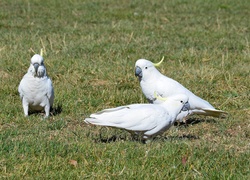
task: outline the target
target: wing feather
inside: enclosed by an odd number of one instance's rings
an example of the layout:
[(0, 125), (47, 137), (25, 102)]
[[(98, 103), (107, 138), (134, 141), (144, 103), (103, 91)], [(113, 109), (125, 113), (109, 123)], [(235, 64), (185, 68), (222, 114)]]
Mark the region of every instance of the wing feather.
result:
[(97, 125), (108, 126), (126, 129), (126, 130), (137, 131), (144, 131), (152, 129), (156, 127), (157, 125), (157, 117), (163, 116), (161, 115), (165, 113), (165, 111), (162, 107), (153, 105), (151, 104), (132, 104), (134, 105), (123, 106), (115, 108), (107, 109), (104, 110), (94, 114), (91, 114), (90, 117), (85, 119), (85, 122)]

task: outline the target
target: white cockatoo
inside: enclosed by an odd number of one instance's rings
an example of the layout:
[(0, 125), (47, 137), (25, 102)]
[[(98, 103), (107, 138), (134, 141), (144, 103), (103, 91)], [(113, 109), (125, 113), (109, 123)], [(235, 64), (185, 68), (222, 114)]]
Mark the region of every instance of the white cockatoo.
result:
[(184, 111), (180, 113), (177, 117), (177, 121), (185, 121), (188, 115), (194, 114), (198, 114), (216, 117), (224, 117), (227, 113), (221, 110), (217, 110), (207, 101), (197, 96), (190, 91), (182, 85), (176, 81), (162, 74), (157, 70), (155, 66), (159, 66), (162, 62), (164, 58), (164, 56), (159, 63), (155, 64), (148, 60), (144, 59), (140, 59), (136, 61), (135, 66), (135, 75), (138, 77), (142, 91), (150, 103), (160, 103), (154, 96), (155, 91), (159, 96), (165, 98), (177, 94), (185, 94), (189, 97), (190, 111)]
[(54, 91), (51, 79), (47, 76), (46, 71), (45, 65), (44, 64), (44, 60), (42, 56), (42, 52), (41, 50), (41, 55), (35, 54), (31, 59), (30, 67), (29, 67), (28, 71), (23, 77), (19, 85), (18, 89), (22, 103), (25, 116), (28, 116), (28, 112), (31, 111), (40, 111), (44, 110), (45, 112), (45, 117), (49, 117), (50, 109), (53, 105), (54, 97)]
[(163, 103), (159, 104), (134, 104), (107, 109), (101, 111), (90, 115), (90, 117), (85, 119), (84, 121), (89, 124), (104, 126), (114, 127), (124, 129), (132, 133), (142, 136), (142, 139), (148, 139), (160, 134), (169, 129), (171, 125), (175, 122), (177, 115), (182, 111), (188, 111), (189, 109), (188, 97), (182, 93), (177, 95), (171, 96), (165, 99)]

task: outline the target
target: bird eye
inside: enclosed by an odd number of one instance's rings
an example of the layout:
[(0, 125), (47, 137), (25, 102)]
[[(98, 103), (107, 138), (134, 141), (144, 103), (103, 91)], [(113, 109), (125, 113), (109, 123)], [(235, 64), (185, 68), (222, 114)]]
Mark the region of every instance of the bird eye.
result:
[(182, 99), (180, 102), (183, 103)]
[(145, 67), (146, 70), (148, 67)]

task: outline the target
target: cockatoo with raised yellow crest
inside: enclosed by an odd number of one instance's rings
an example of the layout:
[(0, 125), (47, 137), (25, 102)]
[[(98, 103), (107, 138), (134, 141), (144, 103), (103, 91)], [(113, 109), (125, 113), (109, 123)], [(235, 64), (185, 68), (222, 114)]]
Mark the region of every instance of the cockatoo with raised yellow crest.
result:
[(157, 135), (162, 133), (171, 127), (171, 126), (175, 121), (177, 116), (182, 109), (182, 112), (189, 110), (189, 105), (187, 96), (183, 94), (179, 94), (177, 95), (171, 96), (163, 100), (159, 98), (162, 103), (160, 104), (133, 104), (125, 106), (116, 107), (116, 108), (105, 109), (99, 112), (90, 115), (90, 117), (85, 119), (84, 121), (89, 124), (104, 126), (114, 127), (124, 129), (132, 133), (138, 134), (143, 139), (149, 139)]
[(155, 64), (148, 60), (144, 59), (140, 59), (136, 61), (135, 66), (135, 76), (137, 76), (139, 80), (142, 91), (150, 103), (160, 103), (154, 96), (155, 91), (160, 97), (167, 98), (170, 96), (180, 94), (185, 94), (189, 97), (190, 110), (181, 112), (177, 117), (177, 121), (185, 121), (188, 115), (195, 114), (199, 114), (209, 116), (220, 117), (224, 117), (227, 113), (221, 110), (217, 110), (207, 101), (197, 96), (178, 82), (160, 73), (156, 68), (158, 66), (163, 62), (164, 56), (159, 63)]
[(41, 55), (37, 54), (34, 55), (31, 59), (30, 66), (27, 73), (24, 75), (19, 85), (18, 90), (20, 97), (22, 101), (22, 104), (25, 116), (28, 116), (29, 111), (40, 111), (44, 110), (45, 112), (45, 117), (49, 117), (50, 109), (53, 105), (54, 97), (54, 91), (51, 79), (47, 76), (46, 68), (44, 64), (44, 60), (42, 56), (42, 49), (41, 51)]

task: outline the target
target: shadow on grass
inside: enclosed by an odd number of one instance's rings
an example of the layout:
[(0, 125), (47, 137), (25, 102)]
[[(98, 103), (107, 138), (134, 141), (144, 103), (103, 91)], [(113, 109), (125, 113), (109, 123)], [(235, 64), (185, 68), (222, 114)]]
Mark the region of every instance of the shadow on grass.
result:
[(95, 139), (96, 144), (97, 143), (101, 142), (102, 143), (109, 143), (119, 141), (125, 140), (123, 139), (122, 139), (118, 136), (114, 135), (110, 137), (106, 138), (102, 138), (100, 134), (100, 138), (99, 139)]
[[(132, 135), (111, 135), (113, 136), (102, 135), (106, 133), (104, 132), (105, 133), (100, 132), (99, 134), (99, 138), (95, 138), (94, 141), (97, 143), (107, 143), (123, 141), (134, 141), (142, 143), (146, 143), (146, 140), (143, 139), (139, 136), (132, 133), (130, 134)], [(178, 122), (174, 123), (174, 126), (184, 127), (184, 128), (189, 126), (205, 122), (208, 123), (216, 123), (216, 120), (212, 119), (202, 119), (194, 117), (195, 118), (190, 118), (185, 122)], [(158, 136), (154, 137), (151, 141), (163, 141), (180, 140), (185, 139), (194, 140), (199, 139), (199, 137), (191, 134), (185, 134), (187, 135), (175, 136), (166, 136), (168, 137)]]
[[(125, 136), (113, 135), (110, 137), (102, 137), (101, 133), (100, 136), (100, 137), (96, 139), (94, 139), (95, 143), (109, 143), (123, 141), (129, 141), (138, 142), (144, 144), (148, 143), (147, 142), (147, 140), (142, 139), (140, 136), (132, 135), (129, 137)], [(165, 141), (178, 140), (187, 139), (191, 140), (200, 139), (198, 138), (200, 137), (189, 134), (186, 134), (188, 135), (174, 136), (167, 136), (169, 137), (158, 136), (154, 137), (151, 141), (150, 139), (151, 142), (156, 141), (161, 141), (161, 142)]]
[[(51, 107), (50, 112), (50, 116), (55, 116), (61, 113), (62, 111), (62, 105), (60, 104), (55, 107)], [(45, 115), (45, 114), (44, 110), (40, 111), (34, 111), (32, 110), (28, 112), (29, 116), (35, 114)]]
[(217, 122), (213, 119), (206, 119), (192, 118), (188, 118), (190, 119), (186, 120), (186, 122), (176, 122), (175, 121), (174, 126), (183, 126), (188, 127), (188, 126), (197, 124), (205, 122), (209, 123), (213, 123)]
[[(104, 132), (105, 133), (100, 132), (99, 134), (99, 138), (95, 138), (94, 141), (97, 143), (107, 143), (123, 141), (134, 141), (142, 143), (146, 143), (146, 140), (142, 139), (141, 137), (130, 132), (132, 134), (128, 136), (124, 135), (115, 135), (109, 136), (103, 135), (105, 136), (101, 135), (106, 133)], [(197, 124), (205, 122), (208, 123), (216, 123), (216, 120), (214, 119), (202, 119), (194, 117), (193, 118), (189, 118), (186, 122), (176, 122), (175, 121), (174, 126), (184, 127), (185, 128), (191, 125), (191, 126)], [(194, 135), (188, 134), (184, 135), (178, 136), (166, 136), (168, 137), (158, 136), (154, 137), (151, 141), (163, 141), (180, 140), (185, 139), (194, 140), (199, 139), (199, 137)]]
[(55, 116), (60, 114), (62, 111), (62, 104), (61, 103), (59, 104), (55, 107), (52, 108), (50, 112), (51, 114), (51, 115)]

